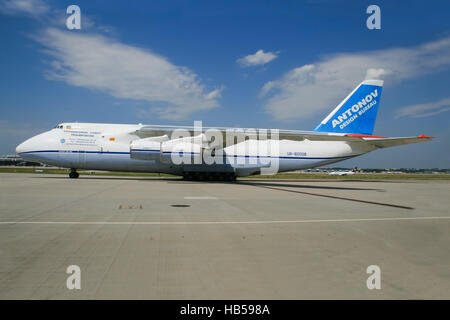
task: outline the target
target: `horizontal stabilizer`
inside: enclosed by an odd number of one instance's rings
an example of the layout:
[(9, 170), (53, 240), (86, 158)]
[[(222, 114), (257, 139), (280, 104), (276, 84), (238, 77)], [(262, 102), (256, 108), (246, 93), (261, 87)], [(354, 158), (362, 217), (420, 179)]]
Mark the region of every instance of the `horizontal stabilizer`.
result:
[(430, 140), (435, 137), (431, 137), (422, 135), (421, 136), (415, 137), (410, 137), (388, 138), (376, 138), (364, 137), (363, 140), (364, 140), (378, 148), (384, 148), (403, 145), (409, 144), (420, 143), (418, 142), (430, 141)]

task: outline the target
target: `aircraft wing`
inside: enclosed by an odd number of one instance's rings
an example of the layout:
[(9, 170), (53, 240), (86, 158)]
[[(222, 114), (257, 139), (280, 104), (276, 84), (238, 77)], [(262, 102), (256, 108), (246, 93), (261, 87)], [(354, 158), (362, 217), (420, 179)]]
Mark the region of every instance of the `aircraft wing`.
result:
[[(379, 148), (383, 148), (429, 141), (434, 137), (425, 136), (389, 138), (369, 135), (342, 133), (335, 133), (311, 131), (291, 130), (282, 130), (276, 129), (278, 133), (278, 140), (288, 140), (301, 141), (305, 140), (318, 141), (333, 141), (356, 142), (366, 142)], [(143, 138), (167, 136), (171, 137), (176, 130), (180, 130), (187, 131), (192, 136), (200, 135), (210, 129), (219, 130), (223, 136), (223, 142), (226, 143), (226, 134), (230, 133), (240, 141), (244, 141), (253, 132), (256, 138), (262, 138), (257, 135), (266, 130), (268, 139), (274, 138), (270, 129), (229, 128), (225, 127), (202, 127), (200, 131), (195, 131), (194, 127), (190, 126), (172, 126), (150, 125), (144, 125), (136, 131), (137, 135)]]
[(381, 138), (363, 137), (364, 140), (378, 148), (384, 148), (403, 145), (417, 143), (426, 141), (430, 141), (430, 140), (435, 137), (424, 136), (426, 135), (422, 135), (420, 136), (414, 137), (410, 137), (388, 138)]
[(284, 139), (288, 140), (301, 141), (306, 139), (316, 141), (363, 141), (358, 135), (350, 135), (343, 133), (331, 133), (311, 131), (291, 130), (267, 129), (234, 128), (220, 127), (202, 127), (202, 131), (194, 131), (194, 127), (190, 126), (171, 126), (145, 125), (136, 131), (136, 134), (142, 137), (153, 137), (166, 135), (170, 137), (176, 130), (183, 130), (189, 132), (190, 135), (194, 136), (205, 132), (210, 129), (219, 130), (223, 136), (223, 141), (226, 141), (226, 134), (229, 133), (237, 137), (241, 141), (252, 135), (252, 133), (256, 134), (255, 138), (261, 138), (261, 133), (266, 132), (267, 134), (267, 138), (274, 138), (272, 130), (277, 130), (280, 141)]

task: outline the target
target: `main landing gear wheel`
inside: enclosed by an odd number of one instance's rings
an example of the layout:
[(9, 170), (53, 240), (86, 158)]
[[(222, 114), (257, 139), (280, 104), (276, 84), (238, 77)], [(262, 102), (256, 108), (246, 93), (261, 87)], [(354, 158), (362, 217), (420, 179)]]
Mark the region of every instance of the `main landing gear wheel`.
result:
[(70, 178), (74, 179), (79, 177), (79, 173), (75, 170), (77, 169), (71, 169), (71, 172), (69, 174), (69, 178)]
[(229, 173), (209, 172), (187, 172), (189, 173), (184, 173), (183, 176), (184, 180), (191, 181), (235, 181), (237, 176), (233, 173)]

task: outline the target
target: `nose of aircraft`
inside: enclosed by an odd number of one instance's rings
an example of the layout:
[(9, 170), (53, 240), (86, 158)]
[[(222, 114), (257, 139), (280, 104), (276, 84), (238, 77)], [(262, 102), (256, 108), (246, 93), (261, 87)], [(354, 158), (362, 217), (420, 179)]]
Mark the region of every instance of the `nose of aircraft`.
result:
[(43, 135), (45, 134), (40, 134), (38, 135), (30, 138), (20, 144), (16, 147), (16, 153), (18, 154), (22, 154), (34, 151), (39, 150), (46, 141), (46, 139), (41, 139), (46, 136)]
[(49, 155), (55, 148), (57, 144), (55, 134), (54, 132), (48, 131), (33, 137), (23, 142), (16, 147), (16, 153), (20, 155), (24, 160), (37, 161), (43, 161), (47, 159)]
[(33, 161), (35, 156), (33, 152), (34, 151), (36, 151), (39, 146), (38, 139), (37, 141), (36, 137), (33, 137), (23, 142), (16, 147), (16, 154), (21, 155), (22, 159), (26, 160)]
[(29, 151), (29, 147), (27, 145), (27, 141), (29, 140), (25, 141), (20, 144), (16, 147), (16, 154), (19, 154), (24, 153), (28, 151)]

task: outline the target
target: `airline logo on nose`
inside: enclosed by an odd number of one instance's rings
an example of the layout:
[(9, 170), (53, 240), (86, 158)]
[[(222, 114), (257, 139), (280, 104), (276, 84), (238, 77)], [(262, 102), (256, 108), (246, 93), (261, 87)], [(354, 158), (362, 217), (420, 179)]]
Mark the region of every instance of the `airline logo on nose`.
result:
[(68, 125), (67, 124), (66, 129), (70, 129), (69, 130), (72, 128), (70, 127), (72, 126)]
[(340, 115), (336, 118), (332, 120), (332, 125), (334, 129), (338, 124), (340, 129), (342, 129), (359, 117), (363, 115), (367, 111), (374, 106), (378, 102), (374, 99), (378, 96), (377, 88), (373, 91), (364, 98), (356, 104), (355, 104)]

